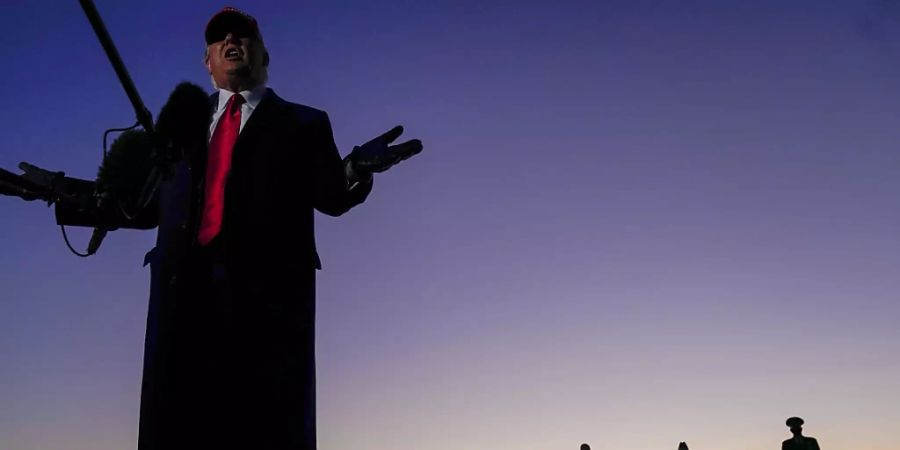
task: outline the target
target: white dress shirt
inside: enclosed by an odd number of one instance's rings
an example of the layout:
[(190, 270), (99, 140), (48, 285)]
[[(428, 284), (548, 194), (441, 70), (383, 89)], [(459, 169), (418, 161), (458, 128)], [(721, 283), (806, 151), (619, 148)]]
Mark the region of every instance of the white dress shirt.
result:
[[(242, 131), (249, 118), (261, 100), (267, 89), (263, 84), (250, 90), (245, 90), (238, 93), (246, 100), (241, 106), (241, 122), (239, 132)], [(219, 89), (218, 104), (215, 112), (214, 112), (210, 126), (208, 139), (210, 139), (220, 118), (224, 112), (229, 100), (235, 93), (225, 89)]]

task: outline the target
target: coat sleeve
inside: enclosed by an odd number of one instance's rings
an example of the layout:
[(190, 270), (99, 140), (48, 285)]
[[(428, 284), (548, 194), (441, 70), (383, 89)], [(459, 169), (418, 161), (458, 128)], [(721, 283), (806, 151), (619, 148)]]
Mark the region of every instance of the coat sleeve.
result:
[[(111, 230), (120, 228), (141, 229), (151, 229), (157, 226), (157, 195), (154, 195), (147, 207), (134, 217), (128, 217), (115, 205), (100, 209), (94, 202), (90, 202), (85, 206), (75, 206), (58, 203), (55, 204), (55, 215), (57, 224), (62, 225), (90, 227), (103, 227)], [(96, 182), (71, 178), (67, 184), (67, 194), (88, 197), (93, 195)]]
[(335, 145), (332, 128), (327, 114), (322, 112), (317, 121), (316, 127), (315, 160), (314, 174), (315, 180), (314, 207), (322, 213), (332, 216), (338, 216), (364, 201), (371, 191), (373, 184), (372, 179), (349, 186), (344, 164)]

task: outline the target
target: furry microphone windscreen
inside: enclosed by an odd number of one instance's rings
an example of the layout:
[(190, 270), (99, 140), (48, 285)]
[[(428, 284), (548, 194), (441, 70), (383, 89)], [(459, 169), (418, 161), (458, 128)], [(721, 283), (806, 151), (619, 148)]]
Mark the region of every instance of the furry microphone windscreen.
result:
[(156, 123), (155, 136), (151, 137), (145, 130), (133, 130), (124, 132), (113, 142), (109, 151), (98, 171), (97, 190), (124, 208), (130, 210), (134, 208), (154, 165), (162, 165), (167, 166), (177, 162), (184, 156), (202, 150), (206, 143), (210, 105), (209, 97), (199, 86), (185, 82), (177, 86), (161, 110)]
[(149, 134), (143, 130), (132, 130), (121, 133), (112, 144), (98, 171), (96, 182), (96, 191), (116, 203), (129, 210), (133, 209), (136, 205), (145, 181), (148, 177), (155, 163), (153, 156), (153, 143)]
[(177, 86), (160, 112), (156, 125), (156, 132), (159, 138), (160, 145), (173, 147), (181, 150), (188, 154), (206, 145), (210, 111), (210, 99), (206, 92), (195, 84), (184, 82)]

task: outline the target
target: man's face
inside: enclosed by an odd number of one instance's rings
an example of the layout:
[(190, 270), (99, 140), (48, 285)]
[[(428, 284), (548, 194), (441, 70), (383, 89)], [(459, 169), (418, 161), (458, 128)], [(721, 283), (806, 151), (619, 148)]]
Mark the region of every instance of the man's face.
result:
[(228, 32), (223, 39), (208, 45), (207, 52), (207, 67), (214, 81), (218, 87), (225, 88), (237, 92), (254, 87), (262, 82), (262, 72), (266, 57), (265, 50), (260, 42), (251, 37), (242, 37), (238, 38), (236, 34)]

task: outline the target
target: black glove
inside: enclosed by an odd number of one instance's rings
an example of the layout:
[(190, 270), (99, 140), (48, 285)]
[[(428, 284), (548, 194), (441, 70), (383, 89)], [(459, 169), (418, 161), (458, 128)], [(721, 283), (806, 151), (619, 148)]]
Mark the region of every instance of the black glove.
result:
[(65, 176), (64, 172), (51, 172), (23, 161), (18, 167), (24, 172), (18, 175), (0, 168), (0, 195), (16, 196), (28, 201), (39, 200), (45, 201), (49, 204), (60, 203), (72, 208), (85, 208), (95, 203), (93, 182)]
[(51, 203), (57, 200), (64, 189), (66, 176), (63, 172), (51, 172), (25, 162), (21, 162), (18, 167), (25, 173), (18, 175), (0, 168), (0, 193), (7, 195), (14, 195), (28, 201), (39, 199)]
[(16, 196), (28, 201), (32, 201), (40, 198), (40, 194), (35, 190), (40, 188), (35, 186), (27, 180), (16, 174), (0, 168), (0, 195)]
[(348, 157), (352, 171), (358, 178), (363, 179), (369, 178), (371, 174), (385, 171), (394, 165), (422, 151), (423, 147), (421, 141), (417, 139), (410, 140), (400, 144), (387, 146), (403, 133), (403, 126), (396, 126), (387, 132), (360, 146), (356, 146)]

